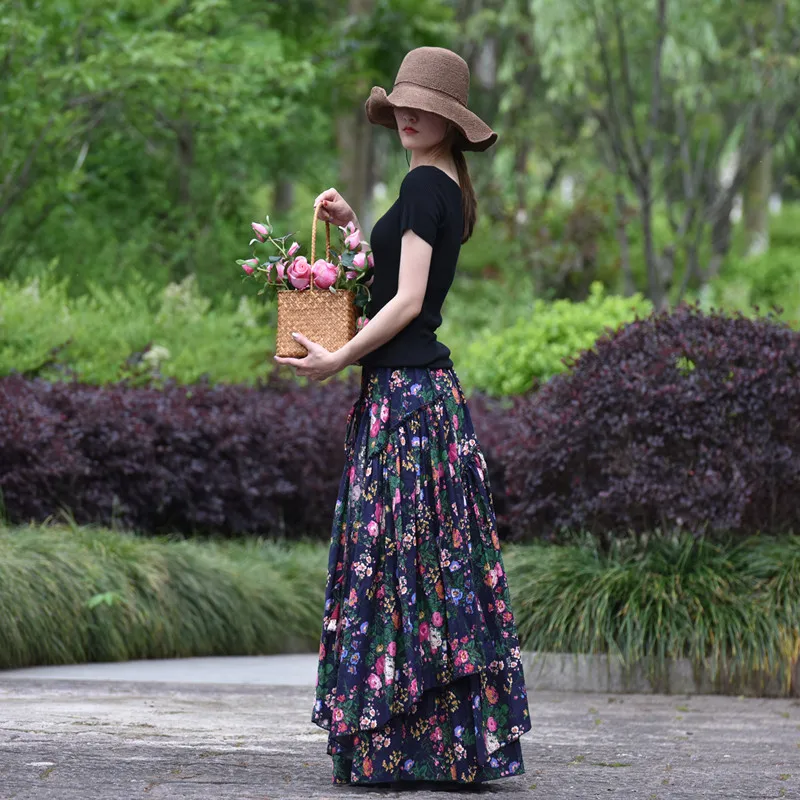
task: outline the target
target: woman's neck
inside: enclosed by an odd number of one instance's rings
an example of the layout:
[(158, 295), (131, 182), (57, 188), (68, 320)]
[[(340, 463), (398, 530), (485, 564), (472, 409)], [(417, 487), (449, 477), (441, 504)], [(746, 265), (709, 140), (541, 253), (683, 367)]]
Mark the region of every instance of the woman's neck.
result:
[(452, 156), (448, 153), (439, 155), (430, 152), (412, 151), (412, 155), (409, 168), (412, 170), (420, 166), (433, 166), (443, 171), (454, 179), (458, 183), (456, 166)]

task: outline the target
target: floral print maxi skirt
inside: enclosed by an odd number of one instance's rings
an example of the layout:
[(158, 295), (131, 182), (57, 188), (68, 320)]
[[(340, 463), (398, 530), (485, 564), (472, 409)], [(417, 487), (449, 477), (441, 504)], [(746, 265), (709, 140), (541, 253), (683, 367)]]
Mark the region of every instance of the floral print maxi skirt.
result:
[(329, 731), (327, 752), (333, 757), (333, 784), (363, 784), (419, 780), (473, 783), (524, 773), (519, 737), (531, 727), (518, 640), (500, 548), (486, 466), (459, 382), (453, 369), (363, 367), (360, 396), (349, 412), (345, 442), (346, 464), (334, 513), (313, 722)]

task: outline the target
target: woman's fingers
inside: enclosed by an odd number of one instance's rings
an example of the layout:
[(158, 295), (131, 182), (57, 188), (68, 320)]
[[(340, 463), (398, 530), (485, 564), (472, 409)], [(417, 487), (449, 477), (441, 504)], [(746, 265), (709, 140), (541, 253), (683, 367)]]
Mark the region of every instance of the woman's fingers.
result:
[(338, 192), (332, 187), (317, 196), (314, 202), (314, 206), (317, 206), (320, 202), (327, 201), (331, 202), (335, 200)]

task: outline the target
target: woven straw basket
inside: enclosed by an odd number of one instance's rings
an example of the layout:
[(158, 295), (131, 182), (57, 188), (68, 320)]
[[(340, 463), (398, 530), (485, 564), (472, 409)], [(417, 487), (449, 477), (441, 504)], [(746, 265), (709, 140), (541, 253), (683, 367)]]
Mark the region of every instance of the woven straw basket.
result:
[[(292, 338), (291, 333), (298, 332), (332, 352), (339, 349), (355, 336), (356, 328), (355, 294), (348, 290), (337, 290), (335, 294), (328, 290), (315, 287), (312, 274), (308, 290), (278, 290), (278, 318), (276, 342), (276, 352), (279, 357), (305, 357), (307, 349)], [(315, 207), (312, 228), (310, 265), (316, 261), (316, 234), (320, 205)], [(330, 261), (330, 224), (326, 222), (326, 260)]]

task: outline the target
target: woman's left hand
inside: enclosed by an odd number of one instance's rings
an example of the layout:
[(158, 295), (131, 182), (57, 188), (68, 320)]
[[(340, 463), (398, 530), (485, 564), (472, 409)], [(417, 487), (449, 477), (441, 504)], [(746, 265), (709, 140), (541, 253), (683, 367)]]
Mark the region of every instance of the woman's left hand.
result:
[(280, 357), (275, 355), (274, 360), (278, 363), (294, 367), (298, 376), (309, 378), (316, 381), (321, 381), (341, 371), (345, 366), (336, 352), (330, 352), (321, 345), (311, 341), (301, 334), (296, 332), (292, 337), (308, 350), (308, 354), (302, 358)]

